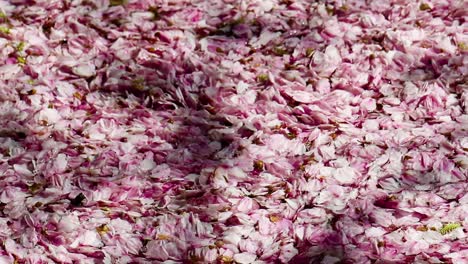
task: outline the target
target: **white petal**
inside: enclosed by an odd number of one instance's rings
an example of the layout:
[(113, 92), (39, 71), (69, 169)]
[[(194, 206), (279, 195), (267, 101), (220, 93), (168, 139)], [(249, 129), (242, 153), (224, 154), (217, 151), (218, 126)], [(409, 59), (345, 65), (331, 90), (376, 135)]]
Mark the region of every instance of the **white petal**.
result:
[(234, 255), (234, 259), (237, 263), (246, 264), (254, 262), (257, 257), (255, 254), (244, 252), (246, 253), (239, 253)]

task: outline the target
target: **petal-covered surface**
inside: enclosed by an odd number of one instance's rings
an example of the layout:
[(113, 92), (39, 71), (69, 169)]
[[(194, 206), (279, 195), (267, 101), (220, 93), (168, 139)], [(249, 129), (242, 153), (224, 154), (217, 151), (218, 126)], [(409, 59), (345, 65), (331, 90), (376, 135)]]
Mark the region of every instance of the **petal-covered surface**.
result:
[(466, 2), (454, 0), (407, 1), (403, 0), (362, 1), (250, 0), (124, 0), (71, 0), (0, 1), (0, 242), (0, 263), (461, 263), (468, 263), (467, 233), (468, 225), (468, 85), (468, 31)]

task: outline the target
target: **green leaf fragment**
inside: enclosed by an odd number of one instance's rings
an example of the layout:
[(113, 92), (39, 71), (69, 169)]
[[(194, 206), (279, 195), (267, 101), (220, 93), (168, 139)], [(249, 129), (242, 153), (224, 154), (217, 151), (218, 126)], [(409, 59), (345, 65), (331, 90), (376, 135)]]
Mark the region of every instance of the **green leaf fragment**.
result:
[(257, 81), (263, 83), (268, 81), (269, 79), (268, 74), (259, 74), (257, 77)]
[(10, 28), (2, 26), (0, 26), (0, 32), (5, 34), (9, 34), (10, 32)]
[(22, 56), (18, 56), (17, 59), (18, 64), (24, 65), (25, 63), (26, 65), (26, 58)]
[(276, 55), (281, 56), (288, 54), (288, 50), (282, 47), (275, 47), (273, 50), (273, 51)]
[(145, 80), (141, 77), (139, 77), (135, 79), (132, 82), (132, 86), (133, 88), (141, 91), (144, 90), (145, 86)]
[(461, 224), (459, 223), (447, 223), (449, 224), (445, 224), (440, 230), (439, 228), (439, 232), (443, 235), (447, 234), (460, 227), (461, 227)]
[(20, 41), (16, 47), (16, 50), (19, 52), (23, 51), (26, 44), (26, 43), (21, 41), (21, 43)]
[(96, 226), (96, 231), (101, 235), (103, 235), (110, 231), (109, 225), (108, 227), (106, 224), (102, 224), (104, 225), (101, 225), (97, 227)]
[(463, 42), (462, 42), (458, 44), (459, 49), (463, 51), (468, 51), (468, 44), (467, 44)]
[(109, 6), (115, 6), (127, 4), (125, 3), (128, 1), (124, 0), (110, 0), (109, 4), (111, 5)]
[(312, 48), (307, 48), (306, 51), (306, 55), (307, 57), (311, 57), (314, 53), (315, 50)]
[(431, 10), (432, 8), (428, 5), (430, 4), (425, 3), (421, 3), (419, 7), (420, 10), (423, 11)]
[(36, 183), (31, 184), (33, 185), (28, 186), (28, 190), (32, 193), (34, 194), (40, 191), (42, 188), (43, 187), (42, 184)]

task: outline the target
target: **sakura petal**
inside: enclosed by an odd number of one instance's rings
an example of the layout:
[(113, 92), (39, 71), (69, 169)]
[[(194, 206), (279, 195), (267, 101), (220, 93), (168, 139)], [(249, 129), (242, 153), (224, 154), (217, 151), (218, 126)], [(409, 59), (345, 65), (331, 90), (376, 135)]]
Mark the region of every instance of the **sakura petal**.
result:
[(243, 253), (239, 253), (234, 255), (234, 260), (239, 263), (246, 264), (253, 263), (257, 257), (256, 255), (251, 253), (245, 252)]
[(86, 64), (84, 65), (79, 65), (74, 67), (72, 71), (73, 71), (73, 73), (81, 77), (88, 78), (93, 76), (96, 74), (96, 70), (94, 65), (92, 64)]

